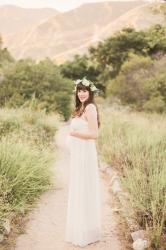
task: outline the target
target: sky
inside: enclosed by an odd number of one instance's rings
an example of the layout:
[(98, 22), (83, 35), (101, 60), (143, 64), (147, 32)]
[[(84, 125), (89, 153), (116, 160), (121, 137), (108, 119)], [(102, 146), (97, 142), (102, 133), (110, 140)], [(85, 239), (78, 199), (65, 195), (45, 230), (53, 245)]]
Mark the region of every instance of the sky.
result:
[[(67, 11), (71, 9), (75, 8), (84, 3), (93, 2), (98, 2), (115, 1), (127, 1), (125, 0), (0, 0), (0, 5), (9, 4), (11, 4), (26, 8), (37, 8), (50, 7), (58, 10), (64, 12), (62, 11)], [(133, 0), (127, 0), (130, 1), (135, 1)]]

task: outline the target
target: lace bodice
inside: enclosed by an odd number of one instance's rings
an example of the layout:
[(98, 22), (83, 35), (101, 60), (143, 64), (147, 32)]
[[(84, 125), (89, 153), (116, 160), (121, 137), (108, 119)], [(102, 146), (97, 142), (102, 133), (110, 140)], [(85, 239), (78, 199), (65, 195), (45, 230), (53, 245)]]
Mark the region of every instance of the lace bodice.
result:
[(87, 130), (88, 128), (88, 122), (83, 118), (79, 117), (75, 117), (71, 119), (70, 128), (76, 130)]

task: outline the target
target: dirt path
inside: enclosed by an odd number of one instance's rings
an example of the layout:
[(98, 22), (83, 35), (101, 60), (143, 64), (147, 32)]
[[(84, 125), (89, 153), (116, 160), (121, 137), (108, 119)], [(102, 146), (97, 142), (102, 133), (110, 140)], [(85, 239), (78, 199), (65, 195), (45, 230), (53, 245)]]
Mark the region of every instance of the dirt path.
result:
[[(65, 138), (68, 131), (68, 126), (64, 125), (58, 132), (56, 136), (56, 141), (58, 148), (58, 153), (59, 157), (53, 169), (53, 172), (55, 180), (55, 187), (51, 190), (47, 192), (42, 195), (40, 201), (37, 205), (35, 209), (29, 214), (28, 219), (25, 230), (26, 233), (18, 236), (15, 247), (12, 248), (12, 250), (77, 250), (82, 248), (71, 244), (64, 241), (64, 237), (66, 217), (67, 201), (69, 177), (69, 154), (68, 150), (65, 145)], [(116, 209), (116, 203), (108, 188), (108, 181), (105, 175), (101, 172), (100, 174), (101, 180), (102, 208), (102, 238), (100, 242), (97, 242), (84, 247), (85, 250), (128, 250), (128, 248), (124, 247), (123, 237), (118, 231), (121, 223), (115, 211)]]

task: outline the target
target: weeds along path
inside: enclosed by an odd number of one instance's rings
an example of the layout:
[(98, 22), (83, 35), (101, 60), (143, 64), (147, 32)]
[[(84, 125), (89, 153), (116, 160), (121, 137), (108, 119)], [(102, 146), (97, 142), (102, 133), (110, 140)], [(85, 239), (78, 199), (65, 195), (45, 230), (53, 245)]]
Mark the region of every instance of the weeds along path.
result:
[[(56, 143), (58, 147), (58, 158), (53, 169), (53, 174), (55, 182), (55, 186), (50, 190), (44, 193), (31, 213), (29, 213), (27, 223), (25, 227), (25, 233), (19, 235), (16, 240), (16, 244), (9, 250), (78, 250), (83, 248), (76, 246), (64, 241), (65, 233), (65, 228), (67, 207), (67, 203), (69, 179), (69, 152), (65, 144), (65, 140), (69, 127), (65, 123), (59, 130), (56, 135)], [(123, 222), (116, 211), (118, 205), (108, 187), (108, 180), (106, 175), (100, 170), (101, 183), (102, 205), (102, 238), (100, 242), (97, 242), (84, 247), (85, 250), (128, 250), (123, 232)]]

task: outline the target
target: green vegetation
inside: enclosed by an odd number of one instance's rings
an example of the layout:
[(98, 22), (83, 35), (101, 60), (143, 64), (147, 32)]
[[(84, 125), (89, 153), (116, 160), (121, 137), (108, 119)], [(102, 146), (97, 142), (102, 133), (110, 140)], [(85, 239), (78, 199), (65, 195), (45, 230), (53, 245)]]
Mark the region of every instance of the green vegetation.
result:
[(2, 49), (0, 46), (0, 83), (1, 87), (0, 96), (0, 106), (2, 107), (15, 108), (23, 106), (27, 108), (35, 97), (36, 108), (43, 109), (47, 112), (59, 112), (66, 121), (70, 115), (71, 103), (71, 96), (73, 87), (70, 79), (64, 78), (61, 74), (58, 66), (53, 63), (50, 59), (46, 59), (37, 63), (31, 59), (27, 59), (15, 61), (11, 60), (11, 57), (6, 49)]
[[(166, 46), (166, 29), (158, 23), (147, 30), (137, 31), (132, 28), (126, 28), (100, 43), (95, 47), (90, 47), (88, 53), (82, 56), (76, 55), (73, 60), (66, 62), (58, 67), (52, 60), (47, 58), (37, 63), (31, 59), (27, 59), (16, 61), (12, 61), (7, 49), (2, 49), (2, 40), (0, 48), (0, 81), (1, 85), (0, 100), (1, 107), (13, 107), (28, 106), (31, 99), (36, 98), (36, 107), (47, 110), (45, 112), (55, 111), (60, 113), (64, 118), (66, 122), (70, 116), (73, 85), (73, 80), (86, 76), (90, 80), (95, 82), (97, 87), (101, 90), (100, 95), (112, 101), (118, 100), (124, 105), (129, 105), (132, 109), (137, 110), (151, 112), (166, 112), (166, 85), (164, 69)], [(4, 53), (6, 55), (4, 60)]]
[[(66, 120), (69, 116), (70, 106), (70, 98), (69, 98), (71, 91), (71, 81), (64, 79), (61, 75), (57, 66), (50, 60), (46, 59), (37, 63), (29, 59), (19, 60), (9, 69), (4, 70), (4, 79), (1, 84), (1, 106), (5, 105), (7, 107), (19, 107), (26, 104), (28, 105), (29, 101), (34, 95), (38, 103), (37, 108), (44, 109), (48, 112), (52, 111), (56, 111), (63, 114), (63, 115)], [(69, 106), (65, 113), (62, 106), (63, 106)], [(64, 101), (64, 96), (68, 96), (67, 100)]]
[[(15, 61), (6, 48), (2, 48), (2, 39), (0, 38), (0, 106), (4, 108), (0, 112), (0, 200), (1, 204), (0, 211), (0, 220), (9, 215), (12, 211), (17, 212), (26, 211), (28, 207), (50, 184), (50, 175), (49, 168), (54, 158), (52, 153), (53, 137), (56, 129), (54, 112), (59, 113), (58, 120), (62, 118), (66, 121), (70, 118), (73, 85), (72, 81), (85, 76), (96, 84), (97, 88), (101, 90), (99, 99), (101, 103), (106, 102), (111, 106), (116, 102), (126, 106), (137, 112), (120, 112), (104, 108), (101, 112), (101, 132), (98, 142), (99, 150), (104, 160), (115, 167), (119, 172), (123, 186), (130, 194), (131, 202), (140, 226), (148, 230), (152, 240), (152, 245), (156, 250), (162, 243), (162, 238), (165, 231), (166, 223), (166, 164), (165, 160), (166, 150), (166, 134), (165, 130), (166, 124), (166, 75), (165, 71), (166, 59), (166, 28), (158, 24), (145, 30), (137, 31), (132, 28), (126, 28), (101, 42), (95, 47), (90, 47), (87, 54), (82, 56), (76, 55), (73, 60), (66, 62), (62, 65), (58, 66), (49, 58), (36, 62), (31, 59), (26, 59)], [(0, 233), (4, 229), (0, 226)], [(138, 111), (143, 111), (141, 115)]]
[[(63, 76), (73, 80), (80, 79), (81, 79), (86, 76), (87, 78), (88, 79), (92, 81), (92, 82), (97, 80), (96, 79), (99, 74), (99, 73), (98, 69), (94, 67), (94, 64), (87, 55), (79, 56), (80, 55), (75, 55), (73, 60), (71, 61), (66, 61), (64, 64), (60, 65), (60, 69)], [(96, 85), (99, 89), (103, 89), (103, 85), (99, 83), (96, 84)]]
[(166, 163), (165, 159), (166, 151), (166, 117), (156, 114), (136, 113), (123, 111), (115, 111), (105, 107), (102, 113), (102, 122), (98, 144), (99, 152), (104, 160), (118, 170), (122, 182), (123, 188), (127, 190), (130, 194), (130, 202), (135, 211), (136, 218), (141, 227), (148, 231), (152, 241), (152, 245), (156, 250), (162, 243), (162, 236), (164, 235), (166, 222)]
[[(9, 64), (14, 62), (14, 59), (11, 55), (7, 49), (8, 48), (4, 48), (2, 47), (3, 43), (1, 36), (0, 38), (0, 69)], [(0, 74), (1, 76), (1, 72), (0, 70)]]
[(11, 214), (24, 214), (30, 209), (35, 200), (39, 197), (41, 193), (50, 188), (52, 181), (50, 168), (55, 160), (55, 153), (54, 136), (57, 129), (58, 129), (59, 117), (53, 114), (47, 115), (42, 111), (36, 111), (30, 108), (22, 109), (9, 109), (5, 108), (0, 110), (0, 185), (0, 233), (3, 233), (4, 228), (2, 223), (4, 219), (10, 217)]
[(166, 75), (165, 70), (166, 60), (166, 56), (164, 56), (159, 60), (153, 60), (149, 57), (138, 56), (133, 54), (131, 54), (129, 59), (123, 65), (120, 72), (117, 77), (113, 80), (108, 82), (107, 91), (108, 96), (113, 100), (115, 96), (118, 97), (123, 105), (129, 105), (136, 110), (144, 110), (148, 112), (153, 112), (161, 113), (166, 112)]
[(166, 28), (158, 24), (148, 29), (141, 31), (137, 31), (132, 28), (126, 28), (100, 43), (95, 47), (89, 47), (89, 53), (85, 56), (77, 56), (71, 61), (64, 63), (61, 67), (61, 71), (64, 76), (73, 79), (85, 75), (97, 83), (98, 88), (102, 90), (100, 95), (114, 102), (116, 100), (120, 101), (123, 105), (128, 105), (134, 110), (138, 110), (154, 112), (166, 112), (166, 93), (165, 89), (166, 83), (164, 69), (164, 65), (166, 49)]

